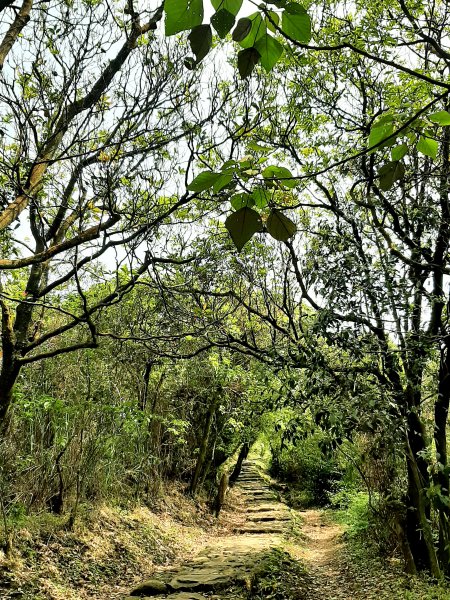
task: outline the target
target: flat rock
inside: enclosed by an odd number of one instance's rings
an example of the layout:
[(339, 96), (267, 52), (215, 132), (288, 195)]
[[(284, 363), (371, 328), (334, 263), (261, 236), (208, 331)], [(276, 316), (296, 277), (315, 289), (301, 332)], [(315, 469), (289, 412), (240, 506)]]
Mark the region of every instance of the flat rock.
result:
[(290, 521), (290, 516), (287, 512), (271, 511), (265, 512), (258, 512), (248, 515), (248, 521), (253, 522), (269, 522), (278, 521), (276, 522), (285, 521)]
[(147, 596), (148, 597), (153, 596), (165, 593), (170, 590), (168, 590), (167, 584), (162, 581), (155, 579), (150, 579), (145, 581), (131, 591), (130, 594), (131, 597)]
[(285, 530), (285, 525), (280, 523), (274, 522), (263, 522), (259, 523), (255, 522), (250, 522), (238, 529), (243, 534), (247, 533), (250, 534), (258, 534), (277, 533), (282, 534)]
[(170, 594), (171, 595), (164, 597), (168, 600), (205, 600), (205, 595), (200, 594), (192, 592), (178, 592), (180, 593)]

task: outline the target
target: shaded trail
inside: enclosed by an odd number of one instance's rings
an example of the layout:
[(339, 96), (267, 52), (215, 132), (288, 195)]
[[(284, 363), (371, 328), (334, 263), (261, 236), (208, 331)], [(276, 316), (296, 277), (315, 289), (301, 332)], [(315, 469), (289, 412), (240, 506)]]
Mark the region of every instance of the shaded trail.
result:
[[(156, 573), (154, 577), (135, 588), (125, 600), (136, 598), (164, 598), (171, 600), (245, 600), (258, 572), (258, 567), (274, 548), (282, 548), (286, 541), (285, 535), (289, 530), (292, 512), (284, 503), (279, 501), (252, 461), (245, 461), (241, 474), (232, 493), (237, 498), (240, 524), (236, 526), (233, 534), (220, 538), (213, 544), (203, 549), (191, 560), (178, 567)], [(355, 579), (342, 554), (342, 527), (329, 521), (321, 510), (296, 511), (301, 518), (301, 541), (288, 544), (290, 554), (304, 565), (307, 571), (302, 579), (299, 600), (359, 600), (380, 599), (378, 586), (373, 584), (368, 587), (362, 582)]]
[[(250, 588), (253, 575), (257, 566), (270, 550), (281, 545), (283, 540), (283, 535), (290, 520), (290, 512), (286, 505), (278, 501), (276, 494), (270, 489), (254, 464), (250, 461), (245, 461), (241, 473), (235, 488), (242, 501), (240, 508), (244, 517), (242, 525), (238, 526), (235, 534), (218, 539), (217, 543), (204, 549), (192, 560), (187, 562), (177, 569), (159, 573), (152, 579), (135, 588), (127, 598), (145, 597), (162, 598), (173, 600), (204, 600), (204, 593), (218, 592), (226, 590), (223, 594), (214, 598), (239, 598), (238, 587), (241, 591)], [(236, 588), (235, 595), (231, 595), (233, 586)]]

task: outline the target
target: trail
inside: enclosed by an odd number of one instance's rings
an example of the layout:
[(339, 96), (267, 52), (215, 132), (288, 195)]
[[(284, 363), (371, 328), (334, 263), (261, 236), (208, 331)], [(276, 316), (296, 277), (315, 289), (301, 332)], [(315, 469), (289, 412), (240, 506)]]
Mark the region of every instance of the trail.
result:
[[(251, 461), (247, 461), (243, 466), (236, 488), (236, 493), (239, 497), (243, 519), (233, 535), (218, 539), (216, 543), (199, 552), (195, 558), (176, 569), (160, 572), (155, 579), (148, 580), (135, 588), (127, 598), (166, 598), (170, 600), (205, 600), (205, 593), (210, 598), (241, 598), (240, 593), (251, 585), (252, 573), (270, 549), (281, 546), (283, 541), (283, 535), (290, 521), (290, 512), (287, 506), (278, 500), (276, 494), (272, 491)], [(220, 593), (220, 596), (211, 596), (210, 593)]]
[[(358, 591), (354, 589), (352, 577), (347, 566), (341, 557), (343, 528), (339, 525), (330, 522), (321, 510), (308, 510), (299, 512), (302, 519), (302, 533), (304, 537), (304, 542), (299, 549), (298, 555), (304, 563), (307, 568), (312, 580), (309, 588), (308, 595), (305, 600), (335, 600), (360, 598)], [(364, 598), (369, 597), (365, 594)]]
[[(220, 538), (213, 544), (200, 551), (195, 558), (177, 567), (158, 572), (154, 578), (144, 582), (133, 590), (124, 600), (131, 600), (136, 597), (175, 600), (243, 600), (248, 597), (247, 592), (251, 588), (254, 575), (262, 561), (272, 549), (286, 547), (286, 534), (290, 529), (292, 511), (280, 501), (261, 475), (253, 462), (245, 461), (234, 494), (237, 498), (240, 514), (233, 534)], [(292, 556), (304, 564), (308, 572), (302, 581), (302, 590), (298, 600), (364, 600), (392, 598), (392, 595), (381, 593), (376, 581), (356, 577), (342, 556), (342, 527), (329, 521), (321, 510), (297, 511), (301, 519), (301, 540), (287, 545)]]

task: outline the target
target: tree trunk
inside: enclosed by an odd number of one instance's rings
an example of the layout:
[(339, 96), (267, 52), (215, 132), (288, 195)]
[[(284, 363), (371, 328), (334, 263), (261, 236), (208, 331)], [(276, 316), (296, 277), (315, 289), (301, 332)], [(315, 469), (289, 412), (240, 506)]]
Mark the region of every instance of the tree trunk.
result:
[(2, 371), (0, 375), (0, 436), (4, 436), (8, 429), (10, 420), (9, 411), (12, 402), (14, 386), (18, 375), (18, 369), (8, 372)]
[(234, 485), (239, 477), (242, 467), (243, 461), (247, 458), (250, 448), (250, 444), (246, 441), (241, 448), (238, 457), (236, 464), (233, 470), (229, 480), (230, 486)]
[[(438, 395), (434, 409), (434, 438), (436, 450), (436, 456), (439, 467), (435, 476), (435, 482), (440, 488), (440, 492), (443, 497), (449, 498), (450, 483), (450, 479), (447, 468), (448, 461), (447, 446), (447, 436), (446, 431), (450, 399), (450, 341), (446, 339), (445, 346), (441, 351), (439, 375)], [(443, 502), (438, 502), (439, 534), (439, 538), (438, 555), (440, 563), (445, 573), (448, 574), (450, 570), (450, 508)]]
[(189, 492), (191, 495), (195, 495), (202, 474), (207, 453), (208, 443), (210, 433), (213, 420), (216, 410), (218, 402), (218, 397), (210, 404), (206, 417), (202, 438), (199, 449), (199, 452), (195, 469), (190, 483)]

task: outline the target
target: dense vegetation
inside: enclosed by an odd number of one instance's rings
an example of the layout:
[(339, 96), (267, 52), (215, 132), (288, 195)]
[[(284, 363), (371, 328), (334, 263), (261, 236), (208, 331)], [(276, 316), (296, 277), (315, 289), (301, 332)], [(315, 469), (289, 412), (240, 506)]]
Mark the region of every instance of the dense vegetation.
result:
[(20, 517), (44, 511), (65, 515), (73, 528), (82, 503), (152, 504), (169, 480), (182, 481), (187, 493), (213, 495), (220, 474), (262, 434), (269, 441), (272, 473), (290, 484), (289, 499), (294, 506), (331, 505), (350, 509), (356, 527), (375, 538), (380, 553), (400, 553), (407, 572), (427, 571), (438, 579), (450, 574), (450, 471), (447, 434), (450, 394), (449, 263), (450, 221), (449, 8), (444, 0), (354, 3), (265, 1), (249, 14), (240, 0), (168, 0), (160, 5), (79, 0), (17, 5), (0, 0), (0, 303), (2, 315), (0, 390), (0, 499), (4, 548), (10, 552)]

